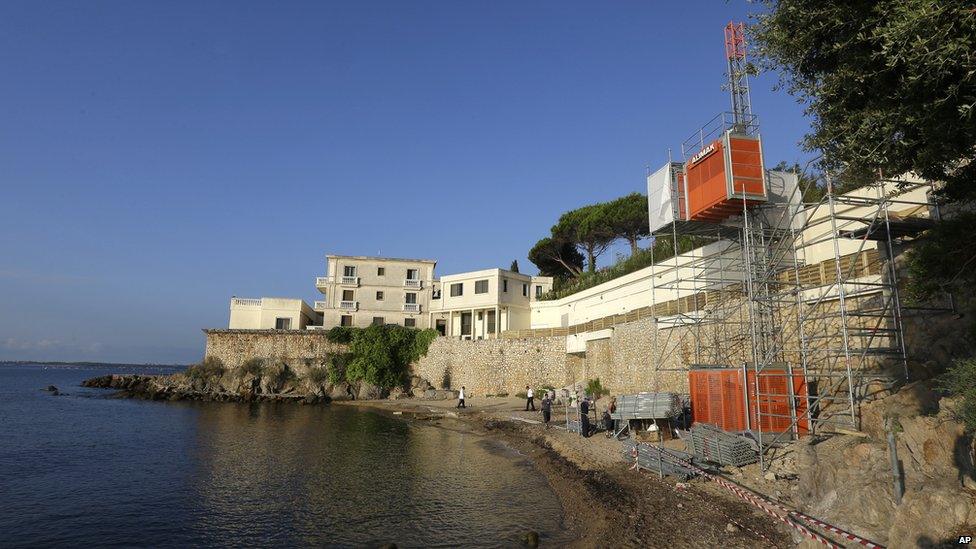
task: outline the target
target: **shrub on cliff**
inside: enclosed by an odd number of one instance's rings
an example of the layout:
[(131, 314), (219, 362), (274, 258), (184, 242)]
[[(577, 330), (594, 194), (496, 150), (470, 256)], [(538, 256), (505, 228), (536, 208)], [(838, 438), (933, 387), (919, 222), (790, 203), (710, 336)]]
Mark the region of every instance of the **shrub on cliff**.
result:
[(251, 358), (244, 362), (240, 369), (241, 376), (248, 375), (256, 377), (261, 377), (265, 369), (265, 360), (261, 358)]
[(307, 377), (308, 381), (314, 385), (321, 385), (330, 379), (330, 372), (328, 366), (314, 366), (309, 368)]
[(594, 397), (598, 398), (604, 395), (609, 395), (611, 391), (607, 388), (603, 387), (599, 378), (595, 378), (587, 381), (586, 394)]
[(957, 360), (940, 379), (940, 386), (951, 396), (959, 398), (959, 403), (952, 411), (965, 425), (968, 431), (976, 433), (976, 358)]
[(264, 373), (270, 383), (276, 386), (280, 386), (287, 382), (295, 380), (297, 377), (294, 371), (284, 362), (277, 362), (264, 368)]
[(205, 381), (220, 378), (224, 374), (226, 370), (223, 363), (219, 358), (208, 356), (200, 363), (192, 365), (186, 369), (185, 374), (188, 378), (196, 380), (201, 380)]
[(330, 357), (328, 364), (328, 376), (329, 382), (333, 385), (337, 385), (346, 381), (346, 367), (349, 360), (349, 354), (338, 354)]

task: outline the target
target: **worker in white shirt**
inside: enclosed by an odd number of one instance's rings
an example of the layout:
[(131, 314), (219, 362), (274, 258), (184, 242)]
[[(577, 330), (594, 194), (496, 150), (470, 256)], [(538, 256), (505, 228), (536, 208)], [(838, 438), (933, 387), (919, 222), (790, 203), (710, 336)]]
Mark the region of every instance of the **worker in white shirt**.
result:
[(457, 408), (466, 408), (465, 403), (465, 388), (466, 387), (462, 386), (458, 394), (458, 403), (456, 407)]
[(535, 411), (536, 409), (534, 405), (534, 394), (532, 389), (528, 386), (526, 386), (526, 396), (527, 400), (526, 402), (525, 411), (529, 411), (531, 406), (531, 411)]

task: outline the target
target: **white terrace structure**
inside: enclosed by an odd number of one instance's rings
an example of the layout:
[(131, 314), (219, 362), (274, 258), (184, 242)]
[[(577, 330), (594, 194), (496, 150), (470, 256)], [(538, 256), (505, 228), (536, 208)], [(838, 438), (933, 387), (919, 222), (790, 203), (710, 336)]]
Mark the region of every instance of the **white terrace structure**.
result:
[(257, 330), (261, 329), (302, 330), (315, 324), (316, 314), (302, 299), (284, 298), (244, 298), (232, 297), (230, 307), (230, 319), (229, 328), (234, 329), (244, 329)]

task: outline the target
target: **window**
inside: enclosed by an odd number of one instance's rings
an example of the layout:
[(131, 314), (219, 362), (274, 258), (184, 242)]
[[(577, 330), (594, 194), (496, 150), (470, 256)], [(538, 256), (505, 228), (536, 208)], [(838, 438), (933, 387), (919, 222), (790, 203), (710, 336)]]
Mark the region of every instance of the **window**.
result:
[(406, 292), (405, 295), (405, 303), (410, 304), (416, 304), (417, 302), (417, 294), (413, 292)]
[(415, 327), (416, 325), (416, 319), (412, 318), (408, 318), (404, 319), (404, 326), (407, 327)]
[(540, 284), (535, 287), (535, 296), (537, 299), (542, 297), (543, 293), (543, 288)]
[(487, 333), (495, 333), (495, 319), (496, 321), (495, 311), (488, 311), (487, 316)]
[(450, 286), (450, 293), (451, 297), (458, 297), (463, 295), (463, 283), (455, 283)]
[(383, 267), (378, 267), (377, 270), (377, 276), (385, 276), (385, 268)]
[(382, 291), (377, 291), (376, 294), (376, 300), (379, 301), (383, 301), (384, 299), (384, 292)]
[(287, 330), (291, 329), (291, 318), (279, 318), (281, 317), (275, 319), (275, 329), (280, 330)]
[(352, 325), (352, 316), (350, 315), (342, 315), (340, 319), (340, 325), (346, 327), (351, 327)]
[(342, 299), (342, 301), (354, 301), (354, 290), (343, 290)]
[(372, 320), (372, 325), (375, 326), (380, 326), (384, 325), (384, 317), (373, 317)]
[(528, 296), (528, 285), (526, 284), (522, 284), (522, 295), (524, 296)]
[(503, 292), (506, 292), (507, 294), (508, 288), (508, 281), (507, 279), (503, 279)]
[(438, 300), (441, 298), (441, 289), (437, 289), (432, 291), (432, 295), (431, 299)]
[(475, 282), (475, 294), (481, 294), (488, 293), (488, 280), (479, 280)]
[(406, 279), (411, 280), (418, 280), (419, 278), (419, 271), (416, 269), (407, 269), (407, 272)]
[(355, 277), (356, 275), (356, 267), (354, 266), (344, 266), (344, 268), (343, 275), (349, 277)]

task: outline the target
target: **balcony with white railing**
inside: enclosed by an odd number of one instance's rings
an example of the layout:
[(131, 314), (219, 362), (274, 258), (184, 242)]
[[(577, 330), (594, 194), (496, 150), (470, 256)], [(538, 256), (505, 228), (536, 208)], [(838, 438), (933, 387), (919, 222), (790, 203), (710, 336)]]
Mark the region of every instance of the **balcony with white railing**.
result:
[(316, 287), (319, 288), (325, 288), (330, 282), (330, 277), (324, 276), (320, 277), (316, 277)]
[(344, 310), (354, 311), (358, 310), (358, 301), (340, 301), (339, 309)]
[(403, 303), (403, 311), (408, 312), (419, 313), (421, 309), (420, 304), (416, 303)]
[(327, 302), (325, 301), (314, 301), (313, 309), (316, 311), (325, 311), (327, 308)]
[(404, 279), (404, 287), (410, 289), (422, 289), (422, 281), (418, 279)]
[(359, 286), (359, 277), (355, 276), (341, 276), (341, 284), (344, 286)]
[(236, 298), (232, 298), (231, 305), (233, 307), (262, 307), (262, 298), (238, 298), (234, 297)]

